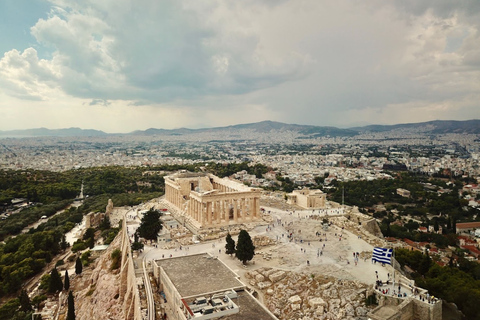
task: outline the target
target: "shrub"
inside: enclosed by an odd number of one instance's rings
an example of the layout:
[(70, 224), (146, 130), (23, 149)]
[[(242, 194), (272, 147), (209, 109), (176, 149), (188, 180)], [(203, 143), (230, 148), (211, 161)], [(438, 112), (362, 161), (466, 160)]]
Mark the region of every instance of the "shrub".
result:
[(83, 242), (76, 242), (72, 247), (72, 249), (71, 247), (72, 252), (76, 253), (76, 252), (84, 250), (87, 248), (86, 244)]
[(118, 269), (120, 266), (121, 261), (121, 257), (122, 253), (121, 252), (119, 249), (115, 249), (112, 253), (111, 256), (112, 260), (111, 269), (112, 270)]

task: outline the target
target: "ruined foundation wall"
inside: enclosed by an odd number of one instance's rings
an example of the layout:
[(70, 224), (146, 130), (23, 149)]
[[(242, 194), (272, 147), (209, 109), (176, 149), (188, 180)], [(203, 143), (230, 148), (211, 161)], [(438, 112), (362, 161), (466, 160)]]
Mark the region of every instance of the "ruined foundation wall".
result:
[(128, 320), (142, 320), (140, 299), (136, 281), (135, 269), (133, 263), (133, 258), (130, 252), (132, 252), (126, 226), (126, 219), (124, 218), (122, 222), (121, 237), (122, 265), (121, 263), (121, 287), (120, 294), (123, 295), (124, 301), (123, 305), (124, 311)]

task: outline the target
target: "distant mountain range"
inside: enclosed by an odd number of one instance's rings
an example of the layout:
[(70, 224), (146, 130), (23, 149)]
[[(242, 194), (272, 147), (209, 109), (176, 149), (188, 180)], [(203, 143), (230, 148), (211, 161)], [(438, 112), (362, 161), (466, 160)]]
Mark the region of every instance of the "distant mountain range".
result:
[(101, 136), (105, 136), (109, 134), (99, 130), (87, 129), (76, 128), (56, 129), (38, 128), (33, 129), (19, 130), (0, 131), (0, 137), (78, 137)]
[(399, 124), (393, 125), (371, 125), (360, 127), (352, 128), (350, 129), (359, 132), (384, 132), (399, 129), (426, 129), (426, 132), (433, 134), (454, 133), (461, 133), (480, 134), (480, 120), (467, 120), (463, 121), (445, 120), (436, 120), (433, 121), (418, 123)]
[[(321, 126), (289, 124), (271, 121), (265, 121), (254, 123), (233, 125), (224, 127), (193, 129), (184, 128), (176, 129), (160, 129), (152, 128), (145, 130), (140, 130), (121, 135), (147, 136), (160, 135), (185, 135), (199, 133), (209, 132), (213, 133), (230, 132), (238, 130), (250, 130), (256, 132), (268, 133), (274, 130), (291, 131), (295, 131), (306, 136), (312, 137), (331, 136), (353, 136), (367, 132), (384, 132), (401, 129), (409, 130), (421, 130), (426, 133), (433, 134), (455, 133), (464, 134), (480, 134), (480, 120), (452, 121), (454, 120), (437, 120), (427, 122), (390, 125), (371, 125), (346, 129), (327, 126)], [(114, 135), (119, 134), (108, 134), (102, 131), (98, 130), (74, 128), (62, 129), (56, 129), (39, 128), (35, 129), (0, 131), (0, 137), (88, 137)]]

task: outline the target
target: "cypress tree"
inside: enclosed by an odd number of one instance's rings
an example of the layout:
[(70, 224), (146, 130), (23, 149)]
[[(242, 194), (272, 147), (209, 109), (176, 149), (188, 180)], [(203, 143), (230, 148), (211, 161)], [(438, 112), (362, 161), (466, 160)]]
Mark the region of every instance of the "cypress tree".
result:
[(83, 269), (83, 267), (80, 257), (77, 257), (77, 258), (75, 266), (75, 273), (78, 275), (82, 273)]
[(32, 307), (30, 299), (25, 289), (22, 289), (19, 297), (20, 307), (20, 311), (22, 311), (27, 312), (32, 310)]
[(429, 255), (427, 250), (425, 250), (424, 254), (422, 257), (421, 262), (420, 260), (419, 270), (418, 270), (421, 275), (425, 275), (429, 270), (431, 265), (431, 259)]
[(226, 237), (226, 246), (225, 244), (226, 254), (227, 254), (231, 255), (235, 253), (235, 242), (231, 236), (229, 232)]
[(64, 284), (64, 289), (68, 291), (70, 287), (68, 270), (65, 271)]
[(75, 320), (75, 313), (74, 298), (72, 292), (73, 291), (69, 291), (68, 300), (68, 307), (67, 316), (66, 320)]
[(238, 240), (235, 253), (237, 258), (242, 261), (243, 264), (245, 265), (247, 261), (253, 259), (255, 247), (253, 244), (252, 240), (248, 232), (244, 230), (241, 230), (239, 234)]
[(61, 277), (58, 272), (56, 268), (53, 268), (50, 274), (50, 281), (48, 290), (50, 293), (54, 293), (63, 289), (63, 283)]

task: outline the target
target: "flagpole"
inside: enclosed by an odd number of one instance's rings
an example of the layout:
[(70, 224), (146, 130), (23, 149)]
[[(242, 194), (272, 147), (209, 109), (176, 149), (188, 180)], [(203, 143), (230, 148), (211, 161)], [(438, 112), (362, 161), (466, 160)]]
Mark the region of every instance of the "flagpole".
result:
[(393, 275), (393, 290), (395, 290), (395, 269), (394, 260), (395, 262), (394, 253), (394, 248), (392, 248), (392, 259)]

